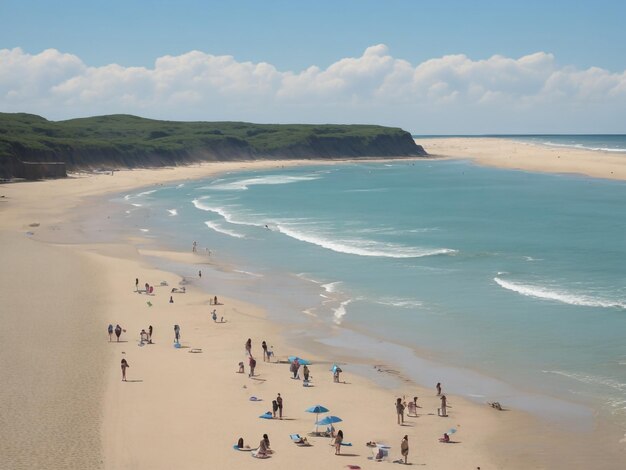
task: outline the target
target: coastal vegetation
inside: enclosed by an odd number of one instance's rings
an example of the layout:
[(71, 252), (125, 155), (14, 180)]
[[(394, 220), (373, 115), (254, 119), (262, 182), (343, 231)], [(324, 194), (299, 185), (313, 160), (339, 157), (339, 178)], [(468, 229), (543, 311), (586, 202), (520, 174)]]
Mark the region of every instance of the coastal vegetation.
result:
[(410, 134), (402, 129), (372, 125), (343, 125), (257, 124), (242, 122), (185, 122), (153, 120), (130, 115), (110, 115), (58, 121), (50, 121), (40, 116), (23, 113), (0, 113), (0, 177), (6, 178), (15, 177), (21, 162), (36, 162), (40, 163), (63, 162), (69, 171), (82, 169), (150, 167), (185, 164), (202, 161), (223, 161), (228, 160), (306, 158), (312, 159), (411, 156), (425, 155), (424, 150), (414, 142)]

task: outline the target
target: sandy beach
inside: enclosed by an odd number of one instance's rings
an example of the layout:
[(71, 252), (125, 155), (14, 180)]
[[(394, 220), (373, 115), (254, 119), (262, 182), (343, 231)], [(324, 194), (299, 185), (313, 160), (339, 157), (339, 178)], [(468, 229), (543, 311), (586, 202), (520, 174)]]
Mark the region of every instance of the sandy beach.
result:
[(421, 138), (416, 140), (431, 156), (440, 157), (468, 159), (482, 165), (535, 172), (566, 173), (584, 175), (593, 177), (620, 180), (626, 180), (626, 158), (623, 154), (545, 146), (506, 139), (482, 137), (470, 138)]
[[(65, 180), (0, 185), (0, 236), (5, 260), (0, 269), (3, 335), (0, 353), (6, 386), (0, 392), (2, 407), (0, 451), (10, 468), (199, 469), (204, 468), (347, 468), (375, 468), (368, 440), (391, 445), (387, 462), (399, 459), (402, 436), (409, 436), (409, 463), (435, 469), (593, 468), (619, 468), (619, 461), (588, 435), (558, 430), (532, 416), (513, 410), (504, 412), (448, 395), (449, 417), (436, 416), (440, 403), (433, 386), (425, 389), (389, 370), (385, 386), (351, 372), (351, 363), (331, 350), (300, 350), (290, 341), (288, 329), (268, 321), (262, 307), (200, 289), (195, 280), (157, 269), (150, 261), (154, 257), (194, 266), (209, 278), (215, 262), (204, 254), (177, 253), (160, 246), (138, 249), (148, 242), (108, 233), (107, 217), (102, 213), (102, 240), (88, 237), (79, 214), (91, 211), (98, 196), (157, 184), (209, 176), (222, 172), (311, 162), (236, 162), (187, 167), (116, 172), (112, 175), (75, 175)], [(523, 148), (523, 144), (507, 144), (485, 139), (435, 139), (419, 142), (433, 155), (470, 157), (484, 149), (477, 162), (532, 171), (572, 172), (624, 179), (625, 166), (612, 160), (594, 174), (580, 170), (584, 166), (542, 166), (521, 166), (521, 159), (512, 157), (497, 165), (497, 152)], [(315, 415), (304, 410), (319, 403), (344, 420), (334, 426), (345, 434), (341, 455), (336, 457), (330, 438), (307, 436), (314, 428)], [(286, 357), (297, 354), (311, 360), (311, 388), (291, 376)], [(252, 458), (250, 452), (233, 450), (239, 436), (254, 449), (266, 432), (274, 452), (267, 461)], [(417, 416), (405, 418), (404, 426), (396, 423), (395, 400), (419, 396)], [(279, 392), (284, 400), (284, 419), (261, 419)], [(243, 343), (252, 339), (252, 354), (257, 360), (255, 377), (248, 377), (248, 359)], [(153, 344), (139, 346), (139, 331), (153, 327)], [(260, 345), (264, 339), (276, 354), (272, 363), (264, 362)], [(120, 342), (108, 340), (107, 325), (124, 327)], [(300, 448), (289, 437), (295, 433), (306, 436), (312, 446)], [(334, 361), (342, 365), (341, 383), (334, 383), (330, 368)], [(135, 279), (155, 287), (151, 295), (135, 291)], [(120, 359), (129, 361), (127, 383), (121, 380)], [(452, 444), (440, 444), (437, 439), (453, 427)], [(174, 347), (174, 324), (181, 327), (180, 348)], [(556, 449), (546, 436), (567, 444)], [(214, 322), (209, 315), (214, 308), (222, 322)], [(245, 374), (236, 373), (240, 361), (245, 363)], [(220, 299), (217, 306), (208, 305), (214, 294)], [(577, 163), (583, 158), (576, 153), (570, 160)], [(186, 293), (170, 292), (185, 285)]]

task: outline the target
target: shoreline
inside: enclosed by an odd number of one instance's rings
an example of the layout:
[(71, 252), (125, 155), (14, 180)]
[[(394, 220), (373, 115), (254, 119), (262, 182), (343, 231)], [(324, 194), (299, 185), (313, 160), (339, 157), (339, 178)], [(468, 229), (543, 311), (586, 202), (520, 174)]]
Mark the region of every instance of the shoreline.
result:
[[(42, 231), (44, 235), (40, 240), (46, 240), (43, 245), (48, 245), (55, 240), (59, 241), (60, 239), (69, 240), (64, 243), (70, 243), (74, 237), (80, 238), (80, 234), (76, 234), (83, 229), (79, 226), (72, 226), (72, 223), (65, 225), (68, 215), (67, 211), (75, 209), (78, 205), (80, 211), (80, 204), (84, 204), (83, 199), (87, 196), (94, 196), (122, 191), (166, 182), (181, 181), (192, 178), (194, 179), (206, 177), (217, 172), (225, 171), (246, 170), (258, 165), (250, 165), (247, 161), (240, 169), (235, 165), (229, 165), (227, 170), (221, 164), (213, 165), (206, 165), (210, 167), (201, 170), (202, 175), (193, 174), (198, 168), (191, 169), (187, 168), (182, 171), (166, 175), (160, 170), (139, 170), (142, 174), (138, 181), (135, 181), (138, 172), (132, 170), (132, 175), (125, 175), (125, 181), (118, 183), (117, 180), (114, 189), (108, 182), (121, 175), (118, 172), (113, 178), (101, 175), (97, 177), (104, 184), (100, 185), (99, 192), (93, 188), (89, 188), (90, 184), (80, 185), (82, 187), (74, 194), (64, 198), (62, 189), (66, 189), (60, 187), (64, 182), (58, 181), (46, 186), (52, 188), (52, 192), (50, 193), (60, 197), (65, 204), (65, 210), (58, 210), (54, 212), (49, 211), (50, 207), (45, 210), (45, 215), (37, 214), (37, 210), (31, 205), (37, 200), (34, 198), (30, 199), (27, 191), (18, 190), (20, 197), (24, 197), (26, 205), (23, 209), (31, 209), (23, 211), (18, 215), (12, 214), (13, 217), (5, 218), (2, 227), (3, 232), (7, 230), (7, 225), (11, 226), (9, 230), (14, 231), (19, 227), (22, 231), (28, 227), (27, 222), (37, 215), (39, 215), (41, 226), (36, 228), (36, 235)], [(109, 298), (106, 302), (108, 311), (121, 311), (128, 308), (129, 305), (136, 304), (137, 294), (129, 296), (120, 292), (127, 288), (129, 284), (129, 279), (119, 280), (119, 269), (124, 263), (130, 269), (140, 269), (145, 276), (149, 276), (153, 278), (153, 282), (158, 279), (157, 275), (170, 279), (172, 285), (180, 279), (177, 275), (160, 271), (149, 265), (146, 267), (146, 259), (137, 253), (136, 242), (128, 239), (121, 244), (119, 240), (115, 243), (111, 245), (111, 241), (104, 244), (93, 245), (93, 240), (90, 244), (83, 242), (69, 247), (70, 250), (75, 250), (83, 253), (93, 261), (101, 266), (109, 266), (103, 270), (103, 280), (104, 284), (109, 285), (109, 297), (113, 291), (116, 298), (119, 294), (120, 299), (113, 301)], [(120, 436), (115, 437), (112, 435), (119, 434), (119, 428), (112, 423), (119, 424), (128, 418), (123, 412), (131, 414), (130, 418), (132, 418), (130, 422), (125, 422), (125, 426), (129, 426), (136, 431), (143, 428), (141, 414), (134, 410), (132, 405), (137, 406), (141, 397), (136, 395), (132, 392), (128, 395), (120, 395), (127, 392), (116, 387), (112, 388), (117, 384), (119, 372), (117, 362), (110, 360), (112, 364), (107, 375), (107, 396), (104, 421), (105, 425), (103, 432), (105, 453), (110, 449), (115, 449), (114, 455), (117, 457), (112, 459), (109, 458), (105, 459), (105, 468), (125, 468), (129, 465), (138, 463), (138, 461), (132, 460), (124, 460), (124, 452), (136, 452), (130, 449)], [(487, 431), (480, 429), (472, 429), (473, 437), (478, 436), (478, 440), (472, 443), (469, 439), (465, 440), (466, 444), (462, 447), (470, 447), (470, 452), (482, 462), (483, 468), (487, 468), (486, 463), (493, 458), (495, 462), (499, 461), (502, 465), (506, 459), (507, 468), (523, 467), (530, 462), (536, 463), (533, 458), (523, 461), (518, 456), (518, 460), (512, 461), (501, 456), (497, 457), (498, 452), (492, 452), (488, 447), (488, 443), (492, 440), (498, 441), (498, 434), (506, 434), (506, 428), (510, 429), (523, 423), (531, 429), (537, 424), (535, 420), (518, 412), (506, 413), (506, 417), (501, 414), (494, 415), (494, 412), (486, 407), (467, 402), (452, 396), (453, 402), (462, 404), (462, 407), (470, 410), (473, 417), (478, 423), (468, 425), (464, 423), (463, 425), (473, 428), (475, 424), (488, 423)], [(252, 328), (255, 332), (262, 331), (268, 335), (276, 335), (275, 330), (277, 326), (268, 322), (259, 308), (238, 302), (233, 299), (228, 299), (225, 303), (229, 306), (227, 312), (235, 318), (239, 318), (243, 325), (249, 320), (254, 325)], [(196, 292), (193, 296), (189, 296), (185, 300), (194, 298), (186, 308), (193, 317), (193, 321), (192, 325), (199, 330), (206, 327), (206, 304), (207, 294), (202, 292)], [(363, 387), (370, 393), (383, 400), (388, 401), (393, 398), (389, 391), (380, 390), (378, 386), (374, 386), (367, 379), (356, 379), (351, 377), (351, 381), (358, 382), (359, 388)], [(428, 462), (438, 468), (449, 468), (450, 462), (448, 453), (445, 450), (444, 453), (436, 452), (431, 457), (437, 461)], [(179, 367), (183, 367), (179, 363), (171, 362), (171, 347), (158, 352), (160, 361), (173, 370)], [(225, 360), (219, 359), (220, 367), (228, 367), (228, 374), (223, 377), (225, 382), (231, 382), (232, 377), (231, 373), (234, 366), (230, 357)], [(291, 457), (287, 458), (292, 452), (290, 452), (292, 446), (284, 449), (285, 457), (286, 458), (282, 458), (283, 450), (281, 450), (281, 460), (283, 465), (287, 465), (290, 462), (299, 461), (300, 458), (296, 451), (294, 455), (295, 460), (291, 460)], [(270, 381), (282, 382), (282, 376), (287, 374), (286, 370), (279, 372), (271, 370), (267, 372), (268, 376), (266, 380)], [(429, 449), (432, 445), (435, 451), (439, 450), (436, 443), (430, 444), (430, 442), (437, 442), (430, 438), (424, 438), (419, 440), (417, 444), (419, 449), (427, 445)], [(161, 318), (163, 322), (170, 321), (170, 316), (166, 310), (168, 305), (158, 307), (160, 310), (157, 314), (157, 318)], [(137, 446), (149, 445), (156, 438), (158, 443), (159, 436), (154, 433), (147, 433), (150, 434), (148, 441), (133, 442)], [(169, 422), (168, 419), (176, 420), (176, 413), (168, 412), (167, 413), (161, 410), (159, 416), (165, 422)], [(393, 408), (391, 411), (384, 409), (381, 416), (384, 421), (389, 421), (393, 426)], [(259, 167), (265, 168), (282, 167), (286, 162), (263, 162)], [(144, 367), (154, 366), (154, 361), (147, 358), (138, 357), (136, 360), (140, 365), (145, 361)], [(226, 349), (235, 354), (241, 346), (234, 346), (230, 344), (225, 344)], [(419, 398), (433, 394), (428, 390), (419, 388)], [(160, 395), (153, 398), (155, 403), (161, 403), (168, 398)], [(324, 464), (325, 460), (317, 461), (317, 451), (311, 458), (315, 463), (315, 465)], [(238, 418), (235, 421), (245, 426), (249, 426), (248, 417), (242, 420)], [(123, 410), (117, 409), (112, 405), (125, 402), (126, 399), (130, 403), (122, 405)], [(199, 450), (194, 447), (187, 449), (191, 454), (196, 455)], [(306, 161), (295, 163), (305, 165), (317, 164), (317, 162)], [(158, 461), (153, 462), (157, 467), (166, 466), (164, 462)], [(285, 345), (289, 342), (282, 339), (274, 344)], [(131, 316), (127, 320), (133, 324), (139, 321)], [(361, 456), (367, 455), (359, 445), (358, 452)], [(243, 310), (256, 312), (251, 317), (243, 312)], [(204, 383), (198, 383), (198, 386), (203, 387), (205, 392), (209, 393)], [(188, 368), (185, 366), (183, 370), (193, 374), (193, 368)], [(184, 253), (172, 254), (177, 260), (179, 256), (188, 255)], [(164, 383), (159, 384), (170, 392), (173, 391)], [(506, 441), (499, 444), (504, 448), (510, 447)], [(232, 333), (238, 338), (247, 335), (234, 332)], [(197, 341), (202, 342), (202, 336), (198, 332), (198, 337)], [(289, 387), (289, 381), (285, 384), (281, 383), (281, 387)], [(158, 376), (153, 375), (149, 378), (156, 381)], [(241, 462), (235, 461), (232, 464), (242, 466)], [(415, 390), (413, 385), (403, 387)], [(532, 441), (532, 433), (529, 432), (528, 438)], [(183, 432), (177, 426), (175, 432)], [(202, 433), (206, 432), (198, 428), (197, 432)], [(249, 459), (242, 461), (250, 465)], [(190, 262), (187, 256), (183, 262)], [(201, 456), (196, 456), (199, 460), (196, 462), (201, 462)], [(277, 458), (273, 460), (277, 465), (279, 459)], [(457, 459), (459, 457), (458, 452), (454, 451)], [(5, 193), (13, 193), (13, 191), (2, 191)], [(394, 437), (394, 441), (389, 443), (397, 445)], [(83, 206), (82, 210), (88, 210), (90, 209)], [(226, 459), (234, 456), (227, 454)], [(322, 371), (328, 368), (322, 365)], [(6, 215), (6, 208), (3, 212), (3, 216)], [(213, 410), (205, 410), (210, 414)], [(283, 436), (275, 437), (282, 440)], [(226, 463), (231, 461), (229, 459), (223, 462)], [(236, 306), (230, 308), (231, 303)], [(106, 325), (102, 325), (103, 332)], [(231, 384), (235, 388), (238, 384)], [(182, 380), (187, 378), (181, 375)], [(425, 397), (425, 400), (434, 400)], [(345, 413), (349, 413), (347, 407)], [(352, 429), (351, 434), (356, 433)], [(247, 440), (255, 440), (248, 437)], [(4, 190), (9, 186), (1, 188)], [(342, 404), (347, 405), (348, 401)], [(500, 468), (498, 465), (493, 468)], [(141, 318), (142, 322), (146, 318)], [(278, 336), (283, 336), (280, 332)], [(430, 408), (434, 408), (431, 403)], [(498, 415), (498, 419), (493, 417)], [(355, 420), (360, 420), (356, 416)], [(361, 418), (362, 423), (365, 418)], [(478, 450), (478, 455), (474, 454)], [(114, 354), (110, 351), (109, 355)], [(369, 417), (366, 421), (370, 422)], [(126, 429), (125, 434), (129, 433)], [(43, 182), (44, 185), (49, 182)], [(347, 400), (352, 397), (346, 397)], [(145, 348), (140, 351), (144, 352)], [(135, 371), (134, 367), (131, 372)], [(398, 390), (397, 384), (395, 389)], [(337, 163), (334, 161), (329, 163)], [(58, 209), (58, 205), (54, 207)], [(40, 238), (36, 236), (32, 238)], [(236, 390), (232, 387), (232, 391)], [(333, 397), (332, 393), (329, 397)], [(274, 435), (275, 431), (271, 431)], [(218, 439), (214, 435), (213, 438)], [(221, 449), (216, 450), (221, 452)], [(241, 344), (243, 339), (240, 340)]]
[(414, 139), (417, 143), (423, 146), (432, 158), (465, 159), (480, 165), (505, 169), (544, 173), (584, 175), (589, 177), (626, 181), (626, 154), (548, 146), (518, 141), (512, 139), (492, 137), (443, 137), (439, 138), (422, 138)]

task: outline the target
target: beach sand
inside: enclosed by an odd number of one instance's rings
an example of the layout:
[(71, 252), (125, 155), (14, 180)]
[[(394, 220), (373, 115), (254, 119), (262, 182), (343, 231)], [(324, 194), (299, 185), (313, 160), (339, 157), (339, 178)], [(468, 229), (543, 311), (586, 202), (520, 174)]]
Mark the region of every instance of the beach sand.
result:
[(626, 180), (626, 155), (599, 151), (594, 151), (545, 146), (500, 138), (473, 137), (469, 138), (421, 138), (416, 140), (431, 156), (468, 159), (482, 165), (491, 166), (500, 168), (524, 170), (533, 172), (570, 173), (609, 179)]
[[(185, 279), (186, 294), (170, 294), (184, 280), (177, 274), (156, 269), (150, 259), (156, 258), (201, 266), (205, 280), (212, 270), (205, 255), (169, 251), (157, 246), (139, 249), (140, 240), (111, 235), (95, 241), (79, 215), (94, 210), (93, 196), (242, 169), (278, 167), (289, 162), (213, 164), (181, 168), (117, 172), (113, 175), (83, 175), (64, 180), (0, 185), (0, 241), (4, 249), (1, 277), (3, 339), (0, 354), (6, 384), (0, 391), (2, 424), (0, 450), (7, 468), (75, 468), (140, 469), (256, 468), (269, 465), (273, 468), (344, 468), (349, 464), (371, 469), (378, 464), (368, 459), (372, 452), (364, 443), (371, 440), (391, 445), (390, 461), (400, 457), (400, 440), (407, 433), (410, 445), (409, 463), (435, 469), (469, 468), (592, 468), (602, 454), (602, 468), (619, 468), (619, 460), (590, 443), (587, 434), (568, 434), (519, 411), (502, 412), (449, 395), (449, 418), (436, 416), (439, 400), (432, 388), (425, 389), (390, 372), (386, 387), (351, 372), (351, 365), (331, 350), (302, 350), (290, 340), (288, 328), (268, 321), (261, 307), (200, 290), (194, 278)], [(328, 438), (309, 437), (312, 447), (298, 447), (289, 440), (290, 433), (305, 435), (313, 429), (315, 416), (304, 409), (320, 403), (344, 421), (335, 425), (354, 446), (343, 448), (342, 457), (336, 456)], [(290, 377), (288, 363), (263, 363), (260, 344), (265, 339), (280, 360), (294, 353), (311, 359), (312, 388)], [(275, 453), (266, 463), (231, 448), (240, 436), (253, 448), (267, 432)], [(419, 417), (407, 418), (405, 427), (396, 424), (395, 398), (419, 396)], [(251, 337), (257, 364), (257, 378), (236, 373), (239, 361), (247, 362), (243, 343)], [(285, 400), (284, 420), (259, 418), (279, 392)], [(110, 322), (126, 329), (121, 342), (110, 342), (105, 328)], [(211, 321), (209, 300), (214, 294), (219, 296), (218, 315), (226, 320), (223, 324)], [(154, 326), (153, 345), (138, 346), (140, 329)], [(329, 368), (333, 361), (342, 362), (342, 383), (333, 383)], [(135, 292), (135, 278), (155, 286), (153, 296)], [(455, 444), (441, 444), (436, 440), (451, 427)], [(128, 382), (121, 382), (120, 359), (129, 361)], [(181, 348), (173, 347), (174, 323), (181, 326)], [(100, 231), (110, 229), (105, 211)], [(545, 436), (560, 440), (558, 449)], [(249, 401), (252, 395), (263, 400)]]

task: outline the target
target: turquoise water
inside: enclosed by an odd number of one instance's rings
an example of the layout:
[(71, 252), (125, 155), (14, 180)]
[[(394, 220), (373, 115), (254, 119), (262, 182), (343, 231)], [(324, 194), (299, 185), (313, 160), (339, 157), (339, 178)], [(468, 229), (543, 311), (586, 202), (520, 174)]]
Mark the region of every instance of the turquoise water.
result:
[[(334, 335), (336, 341), (388, 361), (395, 357), (414, 378), (429, 385), (437, 378), (476, 399), (506, 397), (513, 401), (511, 389), (583, 403), (626, 423), (626, 183), (573, 176), (536, 174), (479, 167), (463, 161), (405, 161), (386, 163), (342, 164), (226, 174), (212, 179), (162, 187), (127, 195), (120, 200), (129, 205), (127, 219), (133, 228), (186, 251), (196, 239), (201, 249), (211, 248), (211, 256), (236, 268), (209, 281), (216, 290), (226, 289), (226, 279), (243, 279), (249, 299), (265, 305), (273, 316)], [(282, 302), (276, 303), (266, 291), (280, 289)], [(432, 361), (429, 371), (412, 350)], [(437, 369), (436, 364), (454, 367)]]

